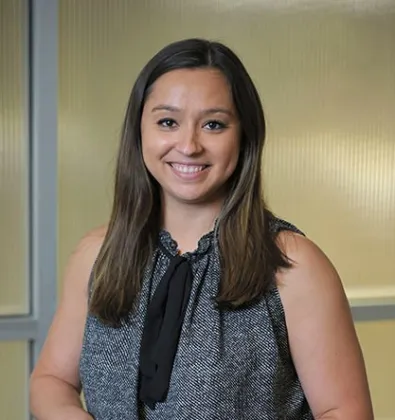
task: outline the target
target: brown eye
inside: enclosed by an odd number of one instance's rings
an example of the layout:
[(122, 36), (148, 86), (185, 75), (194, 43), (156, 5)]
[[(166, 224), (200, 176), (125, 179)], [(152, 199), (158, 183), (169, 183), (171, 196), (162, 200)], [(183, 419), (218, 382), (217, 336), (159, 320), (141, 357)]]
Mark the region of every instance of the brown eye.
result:
[(223, 123), (218, 121), (209, 121), (209, 122), (205, 124), (205, 128), (206, 128), (211, 131), (217, 131), (225, 128), (227, 126)]
[(166, 128), (174, 128), (174, 127), (176, 124), (175, 120), (167, 118), (166, 119), (162, 119), (158, 121), (158, 125), (159, 125)]

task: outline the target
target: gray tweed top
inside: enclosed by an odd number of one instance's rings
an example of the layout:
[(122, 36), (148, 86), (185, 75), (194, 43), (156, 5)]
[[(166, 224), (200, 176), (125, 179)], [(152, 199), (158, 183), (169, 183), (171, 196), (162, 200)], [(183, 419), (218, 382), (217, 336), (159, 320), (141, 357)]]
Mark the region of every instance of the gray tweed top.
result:
[[(87, 317), (80, 363), (80, 375), (87, 409), (96, 420), (278, 420), (309, 420), (313, 418), (296, 373), (290, 354), (283, 308), (277, 288), (274, 286), (260, 302), (246, 309), (235, 311), (221, 311), (215, 307), (212, 298), (217, 295), (220, 275), (220, 264), (214, 233), (209, 233), (201, 238), (196, 251), (185, 254), (192, 264), (193, 286), (182, 329), (178, 348), (173, 368), (166, 402), (157, 403), (154, 411), (138, 402), (139, 351), (146, 309), (155, 289), (168, 267), (170, 259), (159, 248), (156, 252), (153, 263), (144, 278), (138, 309), (121, 328), (106, 327), (92, 315)], [(177, 245), (167, 232), (161, 231), (160, 238), (162, 244), (172, 255), (176, 255)], [(293, 226), (279, 219), (274, 219), (271, 224), (274, 231), (287, 230), (299, 231)]]

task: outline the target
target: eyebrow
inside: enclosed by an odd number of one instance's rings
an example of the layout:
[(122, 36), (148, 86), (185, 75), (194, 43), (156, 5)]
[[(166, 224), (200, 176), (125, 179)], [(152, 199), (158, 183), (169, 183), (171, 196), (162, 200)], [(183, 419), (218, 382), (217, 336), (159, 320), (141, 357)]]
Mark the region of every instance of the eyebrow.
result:
[[(211, 114), (222, 113), (227, 115), (232, 116), (234, 115), (232, 111), (226, 108), (217, 107), (215, 108), (211, 108), (202, 110), (202, 114), (205, 115)], [(152, 110), (152, 112), (162, 111), (177, 112), (181, 112), (180, 108), (169, 105), (157, 105), (159, 106), (155, 106)]]

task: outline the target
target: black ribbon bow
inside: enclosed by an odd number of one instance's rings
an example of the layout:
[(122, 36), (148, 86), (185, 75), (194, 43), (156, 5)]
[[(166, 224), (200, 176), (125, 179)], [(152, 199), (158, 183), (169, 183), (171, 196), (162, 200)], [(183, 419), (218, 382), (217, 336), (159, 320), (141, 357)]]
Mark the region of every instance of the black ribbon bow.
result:
[(149, 407), (154, 410), (156, 402), (162, 402), (166, 399), (172, 370), (182, 326), (192, 287), (192, 272), (188, 260), (183, 256), (171, 256), (171, 262), (169, 268), (160, 282), (148, 307), (143, 332), (140, 350), (140, 382), (139, 399)]

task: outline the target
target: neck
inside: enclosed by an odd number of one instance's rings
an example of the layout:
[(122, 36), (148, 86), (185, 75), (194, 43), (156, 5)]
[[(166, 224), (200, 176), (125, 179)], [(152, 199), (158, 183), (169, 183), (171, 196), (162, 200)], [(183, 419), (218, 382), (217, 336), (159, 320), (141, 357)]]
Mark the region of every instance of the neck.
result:
[(172, 202), (169, 200), (163, 200), (162, 210), (163, 216), (163, 228), (167, 230), (178, 244), (179, 248), (181, 252), (186, 252), (195, 250), (199, 239), (214, 228), (214, 223), (220, 212), (222, 207), (222, 202), (218, 202), (209, 204), (188, 204)]

